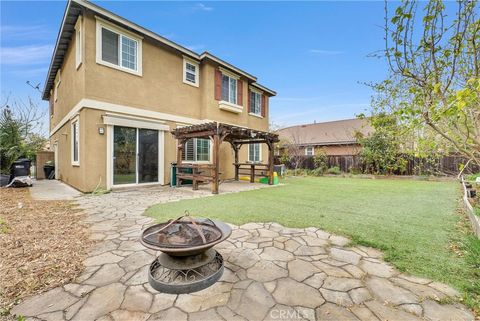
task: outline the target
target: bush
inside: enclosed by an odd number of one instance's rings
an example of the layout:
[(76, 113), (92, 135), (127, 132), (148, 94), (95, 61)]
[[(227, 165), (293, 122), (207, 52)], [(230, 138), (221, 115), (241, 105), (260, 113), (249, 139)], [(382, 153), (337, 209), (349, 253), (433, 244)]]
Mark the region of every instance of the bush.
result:
[(320, 175), (316, 175), (314, 176), (319, 176), (323, 174), (327, 169), (328, 167), (328, 158), (324, 150), (323, 149), (319, 149), (313, 158), (316, 173), (320, 174)]
[(325, 172), (325, 169), (321, 168), (317, 168), (312, 171), (311, 172), (313, 176), (323, 176)]
[(466, 179), (466, 180), (471, 181), (475, 181), (477, 177), (480, 177), (480, 172), (478, 173), (472, 174), (467, 176)]
[(335, 167), (332, 167), (328, 169), (327, 169), (326, 173), (329, 174), (336, 175), (340, 175), (341, 173), (341, 171), (339, 167), (337, 166), (333, 166)]

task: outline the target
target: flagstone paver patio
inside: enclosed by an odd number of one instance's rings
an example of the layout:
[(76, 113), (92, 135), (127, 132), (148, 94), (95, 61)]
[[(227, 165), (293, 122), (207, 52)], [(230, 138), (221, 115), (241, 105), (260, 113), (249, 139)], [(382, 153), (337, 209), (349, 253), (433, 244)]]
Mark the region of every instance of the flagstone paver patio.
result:
[[(13, 314), (26, 316), (28, 320), (103, 320), (140, 320), (377, 320), (474, 320), (472, 313), (460, 304), (439, 305), (436, 300), (458, 295), (457, 291), (445, 285), (400, 273), (381, 259), (382, 255), (379, 251), (361, 246), (347, 247), (349, 240), (315, 228), (300, 229), (283, 227), (275, 223), (252, 223), (233, 227), (231, 238), (215, 247), (225, 258), (225, 272), (221, 280), (211, 287), (197, 293), (176, 295), (158, 293), (149, 286), (146, 272), (156, 253), (143, 247), (138, 240), (141, 230), (154, 222), (151, 218), (142, 216), (145, 209), (152, 204), (212, 195), (207, 189), (196, 190), (157, 187), (115, 192), (101, 196), (83, 196), (76, 201), (88, 214), (86, 222), (91, 223), (91, 237), (99, 242), (85, 261), (85, 270), (74, 282), (27, 299), (11, 310)], [(256, 184), (229, 183), (221, 185), (222, 193), (260, 187)]]

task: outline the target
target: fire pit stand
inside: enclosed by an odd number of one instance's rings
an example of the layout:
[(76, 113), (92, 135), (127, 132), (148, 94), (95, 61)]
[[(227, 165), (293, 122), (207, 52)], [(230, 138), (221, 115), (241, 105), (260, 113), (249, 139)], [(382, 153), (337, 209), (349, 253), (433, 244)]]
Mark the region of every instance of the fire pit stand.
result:
[(224, 271), (223, 256), (211, 247), (227, 239), (231, 233), (231, 228), (223, 222), (206, 219), (195, 219), (187, 214), (177, 219), (151, 226), (142, 232), (141, 243), (148, 248), (163, 252), (151, 263), (148, 273), (148, 279), (151, 286), (159, 292), (175, 294), (188, 293), (199, 291), (210, 286), (220, 279)]

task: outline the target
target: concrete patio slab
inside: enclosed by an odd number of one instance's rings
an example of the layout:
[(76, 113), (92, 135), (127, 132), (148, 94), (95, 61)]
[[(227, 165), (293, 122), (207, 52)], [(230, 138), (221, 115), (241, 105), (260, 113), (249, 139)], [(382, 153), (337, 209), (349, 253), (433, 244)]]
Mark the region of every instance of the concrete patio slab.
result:
[(66, 184), (61, 182), (57, 180), (33, 180), (33, 186), (29, 188), (31, 197), (36, 200), (72, 200), (84, 194)]

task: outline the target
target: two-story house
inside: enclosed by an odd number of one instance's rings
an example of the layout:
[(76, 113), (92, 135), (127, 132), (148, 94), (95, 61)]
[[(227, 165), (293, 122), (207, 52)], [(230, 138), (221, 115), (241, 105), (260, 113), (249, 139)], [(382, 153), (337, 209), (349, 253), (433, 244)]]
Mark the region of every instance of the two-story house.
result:
[[(198, 54), (96, 5), (84, 0), (70, 0), (67, 5), (47, 76), (43, 98), (50, 101), (50, 138), (55, 154), (56, 178), (84, 192), (91, 191), (98, 187), (109, 189), (119, 186), (136, 186), (142, 184), (168, 184), (170, 180), (170, 165), (176, 158), (176, 141), (170, 131), (178, 127), (215, 121), (263, 131), (268, 131), (269, 99), (275, 92), (259, 84), (256, 77), (206, 52)], [(193, 139), (185, 144), (183, 162), (210, 162), (212, 155), (209, 139)], [(233, 154), (230, 146), (222, 146), (220, 150), (222, 180), (233, 177)], [(262, 160), (266, 147), (256, 144), (243, 146), (239, 154), (243, 161), (257, 162)]]

